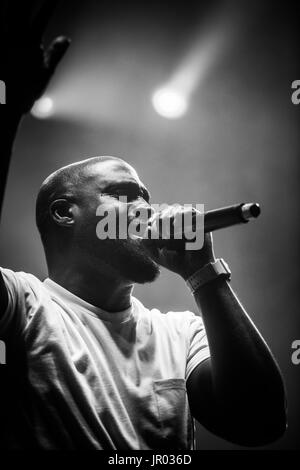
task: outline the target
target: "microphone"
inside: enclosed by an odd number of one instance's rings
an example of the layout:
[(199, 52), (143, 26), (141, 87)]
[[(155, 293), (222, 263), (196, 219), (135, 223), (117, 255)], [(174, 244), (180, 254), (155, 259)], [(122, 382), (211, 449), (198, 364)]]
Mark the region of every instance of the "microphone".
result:
[(210, 232), (243, 223), (248, 223), (250, 219), (256, 218), (260, 215), (261, 211), (259, 204), (255, 203), (242, 203), (217, 209), (205, 212), (204, 215), (204, 232)]
[[(250, 219), (255, 219), (260, 215), (261, 211), (260, 207), (258, 203), (242, 203), (204, 212), (204, 232), (206, 233), (230, 227), (235, 225), (248, 223)], [(154, 232), (158, 235), (154, 242), (159, 248), (166, 247), (170, 249), (180, 250), (184, 249), (185, 244), (188, 240), (184, 236), (180, 239), (174, 237), (174, 233), (163, 239), (159, 224), (159, 226), (154, 228)], [(196, 228), (195, 221), (196, 214), (194, 217), (194, 223), (192, 222), (191, 233)]]

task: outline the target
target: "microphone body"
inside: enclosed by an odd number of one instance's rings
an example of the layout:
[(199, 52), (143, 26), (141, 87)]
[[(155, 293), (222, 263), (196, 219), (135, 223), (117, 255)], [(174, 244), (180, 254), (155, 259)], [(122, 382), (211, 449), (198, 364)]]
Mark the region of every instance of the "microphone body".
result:
[(204, 232), (210, 232), (243, 223), (248, 223), (250, 219), (259, 217), (261, 211), (260, 206), (256, 203), (242, 203), (214, 210), (208, 211), (204, 213)]
[[(261, 210), (259, 204), (255, 203), (242, 203), (204, 212), (204, 233), (211, 232), (240, 224), (248, 223), (250, 219), (257, 218), (260, 214)], [(184, 250), (186, 242), (192, 240), (187, 240), (183, 233), (181, 239), (176, 238), (170, 234), (168, 238), (163, 238), (160, 229), (157, 229), (159, 235), (152, 241), (160, 248), (165, 247), (176, 250)], [(195, 233), (196, 225), (192, 223), (191, 232)]]

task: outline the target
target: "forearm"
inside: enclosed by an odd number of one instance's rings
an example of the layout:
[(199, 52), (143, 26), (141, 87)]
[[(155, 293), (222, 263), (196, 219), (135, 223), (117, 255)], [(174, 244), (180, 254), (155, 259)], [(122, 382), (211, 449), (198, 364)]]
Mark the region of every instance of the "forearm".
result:
[[(225, 265), (215, 259), (211, 233), (205, 233), (203, 247), (199, 250), (173, 250), (167, 246), (159, 250), (150, 252), (155, 260), (161, 265), (181, 276), (195, 293), (195, 298), (203, 317), (209, 344), (211, 359), (198, 364), (187, 379), (187, 391), (192, 415), (209, 430), (229, 440), (246, 445), (261, 445), (273, 441), (282, 435), (286, 426), (285, 394), (283, 382), (279, 369), (268, 347), (227, 282), (219, 274), (228, 272)], [(171, 218), (175, 215), (169, 210), (166, 214), (162, 211), (161, 218)]]
[(62, 36), (55, 38), (47, 49), (43, 48), (42, 39), (51, 14), (57, 3), (49, 0), (41, 3), (37, 9), (37, 5), (28, 5), (24, 8), (16, 27), (16, 17), (18, 13), (15, 8), (5, 8), (2, 13), (1, 22), (6, 27), (0, 28), (0, 43), (2, 47), (0, 62), (0, 78), (6, 83), (6, 104), (0, 107), (0, 116), (2, 120), (0, 124), (0, 153), (1, 161), (0, 184), (0, 211), (2, 204), (5, 187), (14, 140), (21, 117), (31, 109), (35, 101), (42, 96), (58, 64), (70, 45), (70, 40)]
[(212, 370), (212, 385), (216, 401), (222, 408), (227, 407), (229, 412), (233, 409), (237, 412), (241, 410), (250, 414), (260, 409), (275, 408), (284, 402), (284, 387), (279, 369), (267, 345), (245, 311), (231, 288), (227, 282), (219, 279), (205, 285), (196, 292), (195, 299), (202, 313), (210, 347)]

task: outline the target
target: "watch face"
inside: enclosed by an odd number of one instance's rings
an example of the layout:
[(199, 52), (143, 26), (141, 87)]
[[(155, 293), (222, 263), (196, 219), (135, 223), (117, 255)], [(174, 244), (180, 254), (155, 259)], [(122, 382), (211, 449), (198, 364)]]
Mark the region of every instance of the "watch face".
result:
[(231, 275), (231, 272), (228, 264), (222, 259), (217, 260), (220, 262), (225, 270), (225, 272)]

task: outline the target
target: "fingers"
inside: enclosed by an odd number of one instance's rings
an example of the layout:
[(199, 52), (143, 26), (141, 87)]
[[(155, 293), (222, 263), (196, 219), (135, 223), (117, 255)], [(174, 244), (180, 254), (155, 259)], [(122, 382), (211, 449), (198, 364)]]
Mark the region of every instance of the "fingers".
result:
[(45, 60), (45, 64), (47, 68), (49, 75), (49, 80), (54, 72), (58, 64), (66, 52), (71, 42), (69, 38), (62, 36), (56, 38), (51, 44), (48, 49), (46, 53)]
[(37, 41), (40, 42), (43, 35), (53, 12), (58, 3), (59, 0), (41, 0), (39, 4), (37, 11), (34, 16), (31, 22), (30, 31), (31, 40), (35, 42)]
[(57, 66), (60, 60), (61, 60), (69, 46), (71, 41), (67, 38), (62, 36), (55, 39), (51, 44), (46, 52), (45, 51), (44, 60), (43, 73), (40, 81), (40, 85), (38, 90), (36, 94), (36, 99), (40, 97), (46, 89), (51, 78), (54, 73)]

